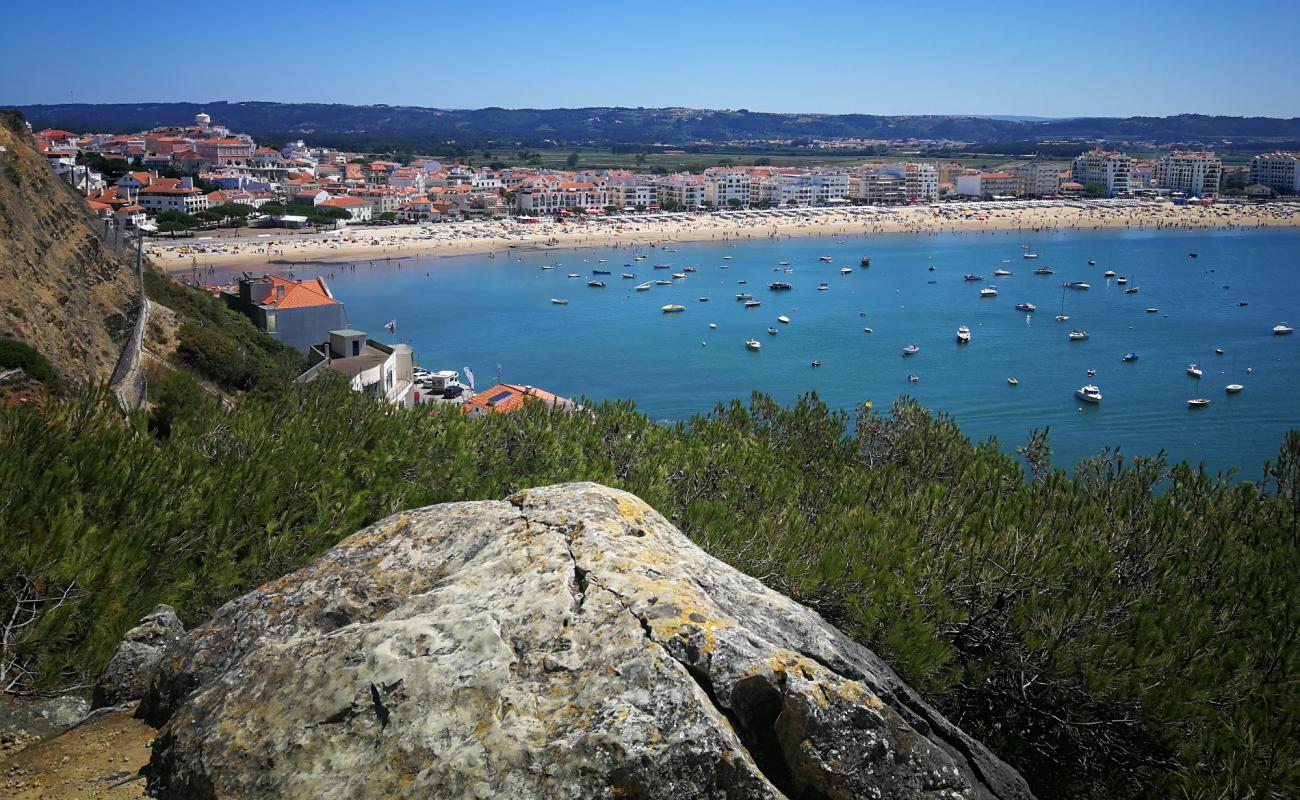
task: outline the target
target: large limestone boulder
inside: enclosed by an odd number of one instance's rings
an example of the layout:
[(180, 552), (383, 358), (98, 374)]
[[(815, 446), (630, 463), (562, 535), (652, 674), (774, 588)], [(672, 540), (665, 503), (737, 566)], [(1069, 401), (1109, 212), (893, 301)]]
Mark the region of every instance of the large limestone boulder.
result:
[(884, 663), (810, 611), (707, 555), (637, 497), (593, 484), (566, 484), (525, 491), (505, 501), (456, 503), (399, 514), (349, 537), (309, 566), (228, 603), (164, 662), (140, 709), (160, 730), (148, 769), (150, 789), (160, 798), (1000, 798), (1030, 798), (1023, 778), (919, 699)]

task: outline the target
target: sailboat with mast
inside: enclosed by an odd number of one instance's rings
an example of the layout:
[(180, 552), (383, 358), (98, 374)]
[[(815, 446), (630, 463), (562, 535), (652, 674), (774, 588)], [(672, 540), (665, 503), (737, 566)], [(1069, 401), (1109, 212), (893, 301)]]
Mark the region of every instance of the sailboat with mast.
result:
[(1236, 353), (1234, 349), (1233, 358), (1232, 376), (1233, 382), (1228, 384), (1225, 388), (1225, 391), (1229, 394), (1235, 394), (1241, 392), (1244, 387), (1243, 385), (1235, 381), (1236, 369)]
[(1055, 319), (1059, 322), (1069, 321), (1069, 316), (1064, 313), (1064, 304), (1066, 287), (1062, 286), (1062, 292), (1060, 310)]

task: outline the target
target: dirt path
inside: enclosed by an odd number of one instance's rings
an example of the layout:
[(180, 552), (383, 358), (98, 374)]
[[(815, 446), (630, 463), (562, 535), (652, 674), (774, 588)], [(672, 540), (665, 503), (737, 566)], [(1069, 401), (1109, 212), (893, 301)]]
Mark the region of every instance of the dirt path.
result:
[(90, 722), (49, 739), (38, 742), (14, 754), (0, 757), (0, 797), (16, 800), (135, 800), (147, 797), (144, 780), (137, 774), (148, 760), (155, 729), (133, 718), (131, 710), (103, 715)]

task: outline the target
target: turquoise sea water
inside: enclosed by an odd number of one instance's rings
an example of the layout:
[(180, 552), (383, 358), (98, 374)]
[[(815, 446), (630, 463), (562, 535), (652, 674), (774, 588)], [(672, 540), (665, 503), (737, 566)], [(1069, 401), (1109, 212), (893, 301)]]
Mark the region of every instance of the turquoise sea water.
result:
[[(1070, 231), (826, 237), (671, 245), (677, 252), (645, 247), (646, 261), (634, 262), (631, 249), (509, 250), (487, 255), (412, 259), (399, 262), (298, 267), (297, 276), (324, 274), (347, 307), (352, 325), (388, 342), (384, 324), (396, 318), (398, 339), (414, 346), (419, 362), (430, 369), (472, 367), (480, 389), (501, 379), (592, 399), (632, 398), (653, 419), (680, 419), (759, 389), (786, 403), (813, 389), (835, 406), (850, 407), (869, 399), (882, 410), (903, 393), (953, 416), (975, 441), (996, 435), (1007, 448), (1023, 443), (1030, 429), (1050, 426), (1056, 464), (1067, 466), (1112, 444), (1130, 455), (1159, 452), (1218, 470), (1239, 466), (1243, 477), (1257, 477), (1289, 428), (1300, 426), (1300, 335), (1273, 336), (1270, 328), (1284, 319), (1300, 326), (1300, 231)], [(634, 284), (668, 276), (689, 263), (699, 270), (673, 285), (635, 293)], [(1099, 407), (1079, 403), (1073, 391), (1094, 382), (1105, 395)], [(584, 285), (594, 268), (611, 270), (603, 290)], [(1107, 267), (1129, 278), (1136, 295), (1102, 276)], [(733, 296), (747, 289), (763, 304), (747, 311)], [(957, 346), (955, 328), (970, 325), (973, 342)], [(1063, 281), (1087, 281), (1089, 291), (1062, 291)], [(1185, 401), (1206, 396), (1212, 406), (1192, 411)], [(1200, 382), (1185, 374), (1191, 361), (1205, 369)], [(790, 292), (770, 292), (769, 281), (792, 282)], [(1089, 332), (1083, 343), (1066, 339), (1074, 327)], [(1032, 316), (1012, 309), (1020, 301), (1038, 306)], [(1245, 384), (1245, 391), (1229, 397), (1223, 388), (1233, 382)], [(679, 302), (687, 311), (665, 316), (660, 308)], [(979, 288), (997, 286), (997, 298), (981, 299)], [(899, 351), (912, 342), (920, 353), (905, 360)], [(744, 341), (759, 339), (761, 352), (746, 351)], [(773, 271), (779, 261), (790, 261), (793, 273)], [(1120, 361), (1128, 350), (1141, 354), (1135, 364)], [(1056, 275), (1035, 276), (1037, 266), (1051, 266)], [(983, 283), (964, 282), (964, 273), (980, 273)], [(857, 267), (862, 254), (872, 258), (869, 270)], [(1026, 242), (1040, 258), (1022, 259)], [(1063, 300), (1069, 322), (1056, 322)], [(672, 270), (653, 270), (653, 263), (672, 263)], [(551, 305), (552, 297), (569, 299), (568, 306)], [(994, 277), (999, 266), (1015, 275)]]

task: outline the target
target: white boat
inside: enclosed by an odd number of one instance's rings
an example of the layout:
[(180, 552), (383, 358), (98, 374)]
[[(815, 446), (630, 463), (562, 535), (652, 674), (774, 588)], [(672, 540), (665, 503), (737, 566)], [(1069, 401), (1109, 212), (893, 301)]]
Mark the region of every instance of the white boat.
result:
[(709, 323), (708, 326), (709, 329), (714, 330), (712, 329), (717, 329), (717, 324), (715, 323)]
[(969, 343), (971, 339), (971, 335), (969, 327), (964, 324), (957, 329), (956, 335), (956, 339), (959, 344), (965, 344)]
[(784, 267), (789, 266), (790, 262), (786, 261), (783, 260), (778, 262), (778, 266)]
[(684, 273), (673, 273), (671, 277), (674, 279), (681, 280), (686, 278), (688, 276)]
[(552, 270), (555, 268), (551, 265), (547, 264), (546, 265), (542, 265), (541, 269), (544, 270)]
[(1091, 403), (1099, 403), (1102, 399), (1102, 394), (1099, 388), (1095, 385), (1089, 384), (1075, 390), (1075, 396), (1079, 399)]
[(663, 305), (661, 311), (666, 314), (685, 312), (685, 306), (674, 304)]
[(1112, 270), (1108, 270), (1103, 273), (1105, 278), (1112, 278), (1116, 276), (1116, 273)]
[(769, 327), (768, 330), (768, 334), (774, 336), (778, 334), (778, 330), (774, 327)]
[(1200, 408), (1207, 407), (1212, 402), (1206, 398), (1195, 398), (1187, 400), (1188, 408)]
[(981, 297), (996, 297), (998, 294), (996, 287), (990, 287), (981, 288), (979, 293)]
[(722, 260), (730, 260), (734, 257), (733, 256), (727, 255), (722, 257)]
[(750, 299), (744, 302), (744, 308), (755, 308), (761, 305), (760, 301)]
[(604, 288), (605, 286), (604, 282), (597, 280), (588, 280), (586, 286), (594, 288)]
[(1074, 341), (1079, 341), (1088, 339), (1089, 335), (1086, 331), (1078, 330), (1072, 330), (1068, 335), (1069, 340)]
[(818, 291), (829, 291), (829, 286), (826, 282), (821, 282), (817, 288)]
[(1013, 274), (1010, 270), (999, 268), (992, 273), (996, 276), (1010, 276)]
[(1017, 378), (1013, 377), (1007, 378), (1007, 383), (1011, 386), (1018, 386), (1019, 382)]
[(840, 274), (845, 275), (852, 274), (852, 268), (845, 267), (840, 269)]
[(1294, 333), (1294, 328), (1290, 326), (1285, 322), (1282, 322), (1272, 328), (1273, 335), (1288, 335)]
[(633, 273), (621, 273), (621, 278), (626, 279), (636, 279), (637, 275)]
[(832, 263), (832, 257), (828, 256), (820, 256), (818, 261), (825, 263)]
[(1039, 258), (1037, 254), (1030, 252), (1025, 252), (1022, 257), (1025, 259), (1034, 259)]
[(752, 351), (758, 351), (761, 347), (760, 341), (751, 339), (746, 341), (745, 344), (746, 348)]
[(783, 324), (789, 324), (790, 320), (788, 316), (782, 315), (777, 317), (777, 321)]
[(1203, 371), (1197, 364), (1193, 363), (1188, 365), (1186, 371), (1189, 376), (1199, 379), (1203, 376)]
[(1244, 387), (1242, 384), (1228, 384), (1225, 391), (1230, 394), (1234, 394), (1240, 392)]
[(568, 299), (558, 298), (551, 298), (550, 303), (557, 305), (568, 305), (569, 303)]
[(902, 355), (906, 357), (914, 355), (919, 351), (920, 347), (914, 344), (909, 344), (902, 349)]
[(1116, 279), (1116, 283), (1119, 285), (1123, 285), (1128, 283), (1128, 278), (1121, 276)]
[(652, 282), (656, 285), (669, 286), (673, 285), (671, 280), (663, 279), (658, 279)]
[(580, 278), (581, 276), (580, 274), (576, 273), (569, 273), (568, 275), (567, 273), (567, 278), (573, 279), (574, 278)]
[(915, 374), (909, 374), (907, 377), (908, 382), (915, 383), (919, 381), (919, 376)]
[(599, 263), (606, 263), (607, 259), (603, 258), (598, 258), (597, 261)]
[(696, 267), (691, 265), (687, 265), (683, 267), (683, 272), (689, 273), (698, 271)]
[(1019, 303), (1015, 305), (1015, 309), (1019, 311), (1023, 311), (1028, 313), (1032, 313), (1036, 311), (1036, 306), (1031, 303)]
[(636, 286), (635, 289), (637, 291), (647, 291), (651, 288), (652, 284), (651, 282), (646, 282)]

